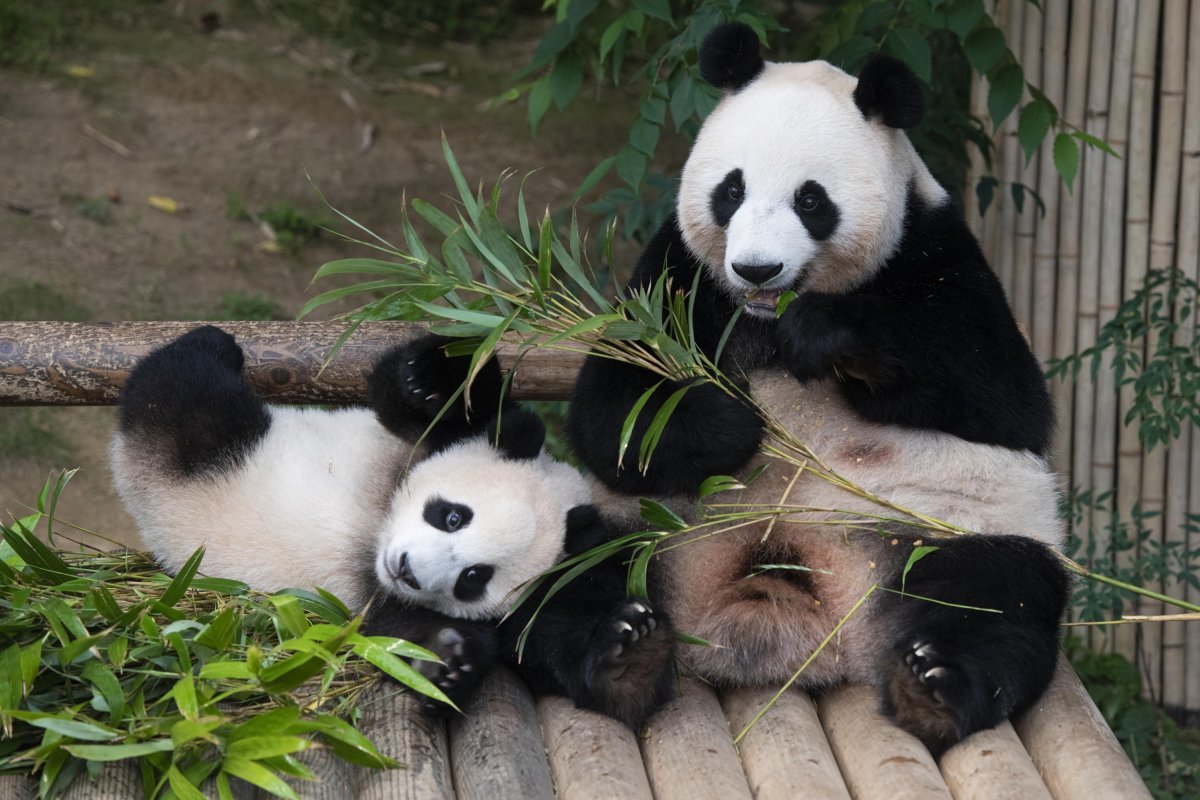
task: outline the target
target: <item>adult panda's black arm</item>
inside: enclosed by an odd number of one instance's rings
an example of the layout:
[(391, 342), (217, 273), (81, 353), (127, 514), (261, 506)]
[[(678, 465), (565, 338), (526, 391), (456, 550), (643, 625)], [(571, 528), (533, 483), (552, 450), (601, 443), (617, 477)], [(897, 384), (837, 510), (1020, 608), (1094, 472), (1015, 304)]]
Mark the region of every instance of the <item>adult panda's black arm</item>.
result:
[(165, 465), (188, 477), (227, 470), (239, 465), (268, 431), (271, 419), (265, 404), (247, 385), (242, 375), (244, 356), (233, 336), (211, 325), (198, 327), (148, 355), (137, 364), (123, 388), (119, 401), (119, 428), (122, 435), (144, 449), (165, 457)]
[(904, 237), (896, 253), (867, 284), (846, 295), (802, 293), (779, 320), (778, 339), (782, 360), (800, 381), (836, 376), (850, 405), (865, 418), (880, 423), (946, 431), (971, 441), (1045, 454), (1052, 434), (1053, 412), (1042, 371), (1014, 320), (1001, 288), (959, 212), (948, 203), (932, 208), (910, 192)]
[(900, 578), (910, 550), (893, 547), (880, 563), (895, 576), (872, 613), (881, 641), (892, 643), (882, 648), (879, 682), (883, 711), (924, 741), (935, 756), (971, 733), (993, 726), (1030, 706), (1045, 690), (1053, 676), (1058, 655), (1059, 623), (1068, 599), (1069, 578), (1056, 553), (1044, 545), (1022, 536), (978, 534), (936, 540), (938, 548), (914, 563), (906, 578)]
[[(560, 572), (549, 578), (500, 625), (502, 654), (536, 691), (567, 695), (576, 705), (609, 715), (636, 729), (654, 711), (673, 696), (674, 631), (667, 615), (650, 600), (628, 596), (626, 589), (628, 551), (622, 551), (576, 577), (539, 607)], [(603, 518), (594, 506), (586, 505), (573, 508), (567, 518), (567, 556), (581, 552), (628, 531)], [(529, 628), (522, 651), (517, 651), (525, 628)]]
[[(680, 384), (668, 381), (662, 383), (641, 410), (622, 464), (617, 464), (621, 431), (629, 413), (641, 397), (661, 379), (645, 369), (592, 355), (585, 362), (574, 389), (566, 426), (575, 453), (600, 480), (616, 491), (631, 494), (661, 494), (694, 493), (705, 478), (715, 474), (734, 474), (756, 453), (763, 429), (756, 411), (711, 384), (698, 384), (689, 389), (672, 413), (645, 474), (637, 466), (639, 446), (654, 417)], [(683, 242), (674, 213), (663, 224), (640, 258), (628, 290), (649, 288), (666, 271), (675, 290), (689, 290), (701, 265), (689, 254)], [(733, 309), (722, 306), (720, 292), (708, 288), (703, 278), (695, 309), (697, 343), (709, 357), (713, 356)]]
[(449, 356), (444, 348), (457, 340), (450, 337), (428, 334), (389, 350), (380, 358), (368, 379), (368, 397), (378, 419), (388, 430), (408, 442), (415, 442), (422, 437), (434, 452), (465, 438), (486, 432), (490, 423), (504, 411), (515, 409), (517, 405), (503, 392), (503, 377), (496, 359), (492, 358), (483, 365), (471, 385), (469, 409), (463, 393), (446, 405), (467, 379), (471, 355)]

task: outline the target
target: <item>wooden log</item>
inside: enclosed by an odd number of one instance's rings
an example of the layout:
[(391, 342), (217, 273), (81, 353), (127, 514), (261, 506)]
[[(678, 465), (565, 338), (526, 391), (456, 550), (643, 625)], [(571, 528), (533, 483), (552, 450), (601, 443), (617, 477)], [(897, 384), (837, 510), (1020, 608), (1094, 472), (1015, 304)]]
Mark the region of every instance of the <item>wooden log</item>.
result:
[(697, 800), (701, 798), (720, 798), (724, 800), (750, 800), (752, 796), (732, 741), (732, 736), (716, 696), (708, 686), (692, 679), (680, 679), (680, 695), (651, 718), (642, 739), (642, 754), (655, 800)]
[[(1107, 140), (1122, 160), (1111, 159), (1105, 169), (1099, 302), (1099, 317), (1101, 322), (1111, 319), (1119, 306), (1122, 294), (1121, 275), (1124, 250), (1124, 218), (1126, 175), (1129, 166), (1126, 152), (1130, 118), (1129, 112), (1135, 36), (1140, 7), (1137, 0), (1117, 0)], [(1110, 355), (1103, 360), (1096, 382), (1096, 400), (1094, 422), (1092, 488), (1096, 496), (1103, 496), (1117, 489), (1118, 394)], [(1133, 626), (1118, 626), (1112, 636), (1117, 651), (1133, 660), (1135, 647)], [(1111, 499), (1114, 507), (1101, 524), (1112, 525), (1118, 518), (1118, 503), (1128, 507), (1137, 495), (1129, 496), (1130, 487), (1125, 485), (1126, 494)], [(1126, 567), (1132, 558), (1132, 554), (1124, 553), (1119, 563)]]
[(1006, 721), (992, 729), (977, 732), (947, 751), (940, 760), (941, 774), (956, 800), (1051, 800), (1051, 796), (1026, 750), (1010, 723)]
[[(332, 750), (325, 748), (314, 748), (297, 754), (296, 759), (314, 774), (314, 780), (303, 780), (295, 778), (287, 778), (288, 783), (302, 800), (344, 800), (352, 774), (355, 768), (334, 754)], [(256, 800), (266, 800), (277, 796), (259, 788), (255, 793)]]
[(37, 783), (34, 779), (21, 775), (2, 775), (0, 779), (0, 800), (33, 800), (37, 795)]
[(649, 800), (653, 797), (635, 735), (627, 726), (609, 717), (590, 711), (576, 708), (568, 698), (557, 696), (542, 696), (537, 701), (537, 709), (559, 800), (608, 800), (613, 797), (633, 800)]
[(454, 788), (450, 773), (447, 738), (443, 722), (430, 720), (419, 713), (419, 703), (413, 694), (392, 683), (383, 681), (371, 688), (360, 704), (362, 718), (358, 727), (376, 746), (380, 752), (399, 761), (402, 767), (386, 771), (359, 766), (352, 773), (353, 796), (360, 800), (455, 800)]
[(1065, 658), (1061, 658), (1053, 681), (1045, 694), (1035, 705), (1014, 720), (1014, 726), (1046, 785), (1056, 800), (1093, 800), (1112, 797), (1133, 800), (1152, 797), (1142, 780)]
[[(1184, 99), (1187, 44), (1188, 0), (1165, 0), (1163, 7), (1162, 42), (1158, 110), (1158, 127), (1153, 194), (1151, 209), (1149, 266), (1156, 270), (1173, 268), (1176, 264), (1176, 231), (1184, 120)], [(1156, 522), (1163, 544), (1174, 543), (1186, 549), (1187, 537), (1187, 478), (1186, 443), (1177, 440), (1168, 447), (1171, 453), (1185, 452), (1184, 460), (1173, 458), (1175, 468), (1182, 471), (1182, 476), (1171, 476), (1172, 487), (1168, 492), (1167, 448), (1159, 447), (1146, 453), (1142, 465), (1142, 501), (1144, 510), (1161, 510), (1162, 516)], [(1183, 708), (1186, 678), (1184, 659), (1184, 641), (1186, 626), (1150, 623), (1144, 632), (1157, 635), (1162, 675), (1161, 691), (1154, 693), (1166, 706)], [(1184, 585), (1169, 575), (1160, 589), (1169, 596), (1182, 596)], [(1163, 603), (1138, 604), (1142, 613), (1163, 613)], [(1147, 343), (1148, 355), (1158, 348), (1158, 338), (1155, 334)], [(1153, 637), (1147, 637), (1146, 646), (1154, 648)], [(1173, 340), (1180, 344), (1183, 337)]]
[(497, 668), (485, 678), (481, 689), (464, 710), (464, 714), (450, 721), (450, 749), (457, 800), (497, 800), (501, 798), (520, 798), (524, 800), (554, 800), (554, 784), (531, 694), (525, 684), (506, 669)]
[[(1188, 39), (1190, 43), (1186, 74), (1185, 121), (1182, 164), (1179, 182), (1180, 190), (1179, 229), (1177, 237), (1177, 263), (1180, 270), (1192, 280), (1200, 279), (1200, 47), (1194, 43), (1200, 42), (1200, 0), (1191, 0)], [(1187, 506), (1190, 513), (1200, 515), (1200, 433), (1192, 426), (1185, 426), (1183, 435), (1172, 450), (1175, 457), (1167, 469), (1172, 481), (1168, 495), (1181, 491), (1187, 492)], [(1200, 626), (1190, 625), (1186, 627), (1185, 688), (1184, 708), (1200, 712)], [(1180, 343), (1188, 341), (1198, 332), (1194, 324), (1180, 327), (1177, 338)], [(1200, 603), (1200, 590), (1188, 585), (1187, 596), (1192, 603)], [(1189, 548), (1200, 548), (1200, 532), (1192, 531), (1189, 535)], [(1186, 475), (1186, 482), (1180, 481)]]
[[(826, 800), (849, 799), (850, 795), (825, 736), (814, 703), (806, 693), (793, 690), (785, 693), (749, 731), (739, 745), (741, 760), (751, 790), (756, 800), (790, 800), (801, 797), (812, 797)], [(770, 701), (776, 690), (768, 688), (738, 689), (723, 695), (722, 703), (732, 731), (736, 734), (742, 731)]]
[[(1060, 359), (1075, 354), (1080, 264), (1080, 230), (1084, 203), (1087, 148), (1082, 148), (1081, 167), (1073, 186), (1063, 193), (1059, 219), (1058, 262), (1054, 330), (1053, 357)], [(1088, 80), (1093, 9), (1092, 0), (1074, 0), (1071, 13), (1067, 63), (1066, 99), (1062, 111), (1064, 119), (1083, 128), (1087, 125)], [(1053, 452), (1055, 469), (1066, 476), (1065, 486), (1073, 486), (1076, 479), (1072, 472), (1072, 436), (1074, 429), (1075, 382), (1068, 376), (1051, 380), (1051, 391), (1057, 415)]]
[(143, 783), (139, 769), (133, 761), (107, 762), (94, 780), (89, 779), (87, 772), (82, 771), (61, 796), (65, 800), (127, 800), (131, 798), (143, 796)]
[(931, 755), (921, 742), (886, 719), (878, 711), (878, 702), (872, 689), (866, 685), (850, 684), (841, 686), (823, 697), (818, 705), (820, 719), (852, 796), (858, 800), (930, 800), (952, 796)]
[[(1125, 218), (1124, 275), (1122, 297), (1129, 297), (1144, 284), (1149, 262), (1151, 176), (1152, 172), (1155, 67), (1157, 55), (1160, 2), (1139, 3), (1136, 27), (1129, 118), (1129, 141), (1126, 157), (1127, 180)], [(1134, 403), (1135, 390), (1132, 383), (1119, 387), (1117, 479), (1117, 498), (1122, 510), (1122, 520), (1137, 534), (1137, 521), (1127, 510), (1140, 503), (1144, 512), (1154, 512), (1141, 521), (1152, 540), (1162, 541), (1161, 489), (1144, 492), (1142, 483), (1143, 449), (1136, 424), (1123, 424)], [(1143, 674), (1143, 691), (1156, 697), (1161, 687), (1160, 662), (1161, 627), (1156, 625), (1118, 626), (1130, 630), (1115, 632), (1118, 651), (1128, 656), (1138, 664)], [(1161, 614), (1161, 605), (1140, 596), (1133, 601), (1136, 614)], [(1153, 582), (1150, 587), (1161, 592), (1161, 582)], [(1125, 554), (1130, 561), (1138, 554), (1134, 551)], [(1154, 509), (1146, 508), (1147, 502), (1157, 503)]]
[[(1032, 270), (1032, 295), (1030, 328), (1032, 349), (1039, 360), (1046, 361), (1054, 356), (1054, 319), (1056, 304), (1059, 238), (1059, 206), (1062, 183), (1052, 156), (1054, 137), (1053, 129), (1042, 146), (1036, 180), (1037, 190), (1044, 205), (1044, 212), (1040, 217), (1030, 209), (1035, 219)], [(1033, 14), (1042, 21), (1041, 39), (1043, 51), (1040, 90), (1059, 110), (1064, 106), (1068, 15), (1065, 8), (1047, 13)]]
[[(126, 322), (116, 323), (0, 322), (0, 405), (113, 405), (129, 372), (140, 357), (204, 322)], [(339, 322), (221, 322), (220, 326), (235, 336), (246, 353), (246, 376), (252, 387), (272, 402), (304, 404), (349, 404), (362, 401), (366, 377), (378, 356), (388, 347), (406, 341), (425, 329), (413, 323), (371, 323), (362, 325), (322, 371), (321, 366), (346, 326)], [(583, 356), (577, 353), (550, 349), (532, 349), (523, 355), (512, 384), (514, 397), (526, 399), (559, 399), (568, 397)], [(505, 343), (498, 351), (502, 368), (510, 368), (516, 360), (517, 346)]]
[[(1112, 158), (1092, 149), (1084, 155), (1080, 193), (1083, 212), (1081, 224), (1080, 269), (1076, 315), (1076, 347), (1080, 352), (1094, 345), (1097, 337), (1100, 272), (1100, 248), (1105, 171)], [(1095, 0), (1093, 7), (1085, 131), (1103, 141), (1107, 135), (1110, 63), (1113, 49), (1114, 0)], [(1086, 489), (1093, 485), (1093, 428), (1097, 387), (1087, 371), (1081, 373), (1076, 383), (1072, 435), (1071, 488)], [(1081, 539), (1091, 539), (1101, 557), (1106, 553), (1108, 540), (1098, 515), (1094, 515), (1090, 507), (1084, 507), (1077, 532)], [(1094, 646), (1105, 634), (1088, 628), (1088, 643)], [(1112, 168), (1121, 169), (1119, 162)]]

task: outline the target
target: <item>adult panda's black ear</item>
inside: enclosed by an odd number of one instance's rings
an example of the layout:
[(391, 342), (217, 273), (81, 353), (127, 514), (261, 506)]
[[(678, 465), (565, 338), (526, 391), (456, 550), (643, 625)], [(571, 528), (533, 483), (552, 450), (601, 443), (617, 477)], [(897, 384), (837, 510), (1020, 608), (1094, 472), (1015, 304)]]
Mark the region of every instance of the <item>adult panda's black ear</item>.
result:
[(737, 91), (755, 79), (763, 69), (764, 61), (760, 53), (760, 43), (757, 35), (751, 27), (743, 23), (725, 23), (716, 27), (705, 37), (699, 52), (699, 64), (701, 76), (714, 87), (724, 90)]
[(876, 56), (869, 61), (860, 73), (857, 86), (853, 94), (854, 101), (865, 118), (869, 120), (878, 115), (888, 127), (904, 129), (915, 127), (922, 119), (925, 108), (923, 89), (915, 73), (903, 61), (887, 56)]
[(545, 439), (545, 428), (540, 418), (534, 413), (526, 409), (515, 406), (506, 410), (489, 424), (489, 438), (504, 458), (518, 460), (536, 459), (541, 452)]
[(572, 507), (567, 513), (564, 551), (567, 556), (574, 556), (592, 549), (604, 543), (607, 539), (604, 521), (597, 507), (591, 503)]

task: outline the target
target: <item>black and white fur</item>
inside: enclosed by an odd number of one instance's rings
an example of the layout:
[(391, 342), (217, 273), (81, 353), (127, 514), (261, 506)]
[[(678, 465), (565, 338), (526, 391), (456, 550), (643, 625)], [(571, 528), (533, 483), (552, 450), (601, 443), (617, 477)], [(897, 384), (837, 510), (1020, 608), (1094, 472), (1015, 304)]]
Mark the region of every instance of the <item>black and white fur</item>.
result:
[[(323, 587), (357, 610), (369, 603), (366, 630), (401, 637), (433, 650), (443, 663), (416, 663), (461, 708), (490, 667), (500, 659), (516, 664), (515, 639), (528, 622), (540, 595), (498, 626), (523, 584), (554, 566), (564, 555), (589, 549), (614, 535), (613, 523), (597, 514), (587, 481), (573, 468), (543, 452), (544, 429), (535, 415), (502, 398), (500, 370), (493, 360), (484, 366), (471, 391), (473, 415), (460, 398), (430, 430), (435, 417), (465, 379), (470, 358), (448, 358), (441, 337), (424, 337), (385, 353), (368, 380), (372, 409), (317, 410), (267, 406), (242, 378), (243, 352), (229, 334), (207, 325), (152, 353), (135, 368), (121, 396), (119, 425), (110, 451), (115, 482), (149, 549), (172, 572), (203, 545), (205, 574), (241, 579), (258, 590)], [(625, 596), (625, 568), (616, 556), (549, 601), (533, 627), (520, 670), (539, 690), (569, 694), (577, 703), (636, 724), (669, 695), (673, 635), (668, 621), (649, 601)]]
[[(693, 494), (704, 478), (770, 464), (759, 482), (720, 501), (805, 507), (775, 523), (700, 538), (661, 557), (658, 574), (677, 627), (718, 646), (687, 649), (683, 658), (704, 677), (726, 685), (786, 681), (873, 583), (896, 591), (914, 546), (931, 543), (941, 548), (915, 563), (903, 584), (909, 594), (1003, 612), (987, 614), (880, 592), (800, 677), (812, 689), (850, 678), (878, 686), (884, 710), (938, 753), (975, 730), (992, 726), (1036, 700), (1052, 676), (1068, 582), (1053, 550), (1063, 542), (1053, 477), (1045, 461), (1053, 417), (1044, 379), (972, 234), (902, 132), (919, 121), (923, 106), (919, 81), (902, 63), (877, 57), (857, 79), (824, 62), (763, 62), (755, 34), (745, 25), (725, 25), (710, 34), (701, 51), (701, 73), (726, 94), (701, 128), (680, 180), (678, 206), (639, 259), (631, 287), (648, 287), (666, 271), (674, 291), (688, 291), (698, 276), (693, 335), (710, 358), (736, 309), (745, 306), (718, 366), (833, 470), (886, 500), (986, 535), (938, 538), (899, 522), (814, 526), (819, 520), (856, 520), (887, 510), (779, 461), (756, 455), (764, 430), (756, 411), (712, 386), (695, 386), (676, 408), (646, 474), (616, 462), (621, 428), (634, 402), (659, 379), (639, 369), (592, 356), (579, 377), (569, 419), (570, 440), (583, 460), (608, 486), (626, 493)], [(632, 435), (636, 442), (676, 386), (663, 384), (644, 408)], [(785, 290), (797, 296), (777, 320), (776, 307)], [(818, 571), (755, 568), (783, 563)]]

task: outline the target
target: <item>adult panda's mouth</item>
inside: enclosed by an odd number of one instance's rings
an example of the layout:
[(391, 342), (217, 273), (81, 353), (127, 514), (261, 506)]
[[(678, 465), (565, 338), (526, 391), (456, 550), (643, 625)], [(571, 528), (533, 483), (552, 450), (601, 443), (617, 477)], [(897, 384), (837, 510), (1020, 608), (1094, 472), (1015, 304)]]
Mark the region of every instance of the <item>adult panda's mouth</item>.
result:
[(746, 307), (747, 311), (761, 314), (766, 313), (774, 316), (783, 291), (783, 288), (767, 289), (759, 287), (746, 294)]

